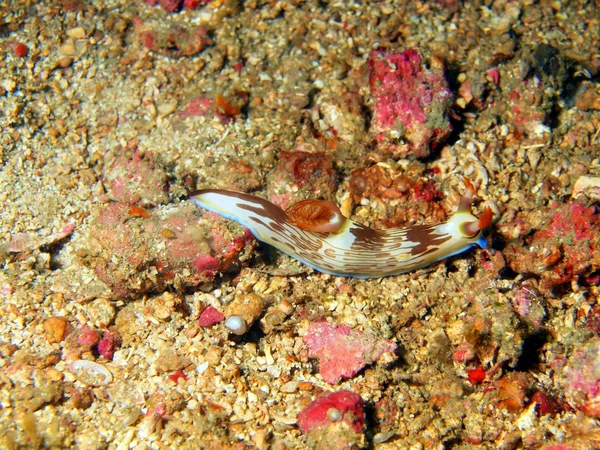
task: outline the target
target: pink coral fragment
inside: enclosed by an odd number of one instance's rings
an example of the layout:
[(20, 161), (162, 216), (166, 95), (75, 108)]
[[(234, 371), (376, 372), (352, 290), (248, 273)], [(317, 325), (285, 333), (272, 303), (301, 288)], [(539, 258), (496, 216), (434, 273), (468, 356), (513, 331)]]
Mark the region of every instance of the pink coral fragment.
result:
[(210, 255), (206, 254), (200, 254), (193, 262), (193, 264), (196, 269), (201, 272), (205, 272), (218, 271), (221, 265), (219, 261), (214, 257)]
[(310, 325), (304, 338), (304, 342), (308, 345), (310, 351), (308, 356), (320, 358), (320, 373), (326, 382), (334, 384), (343, 379), (351, 378), (365, 366), (376, 361), (385, 353), (393, 353), (396, 349), (396, 344), (379, 338), (374, 335), (368, 335), (345, 326), (331, 324), (327, 322), (318, 322)]
[(7, 251), (13, 253), (17, 253), (35, 250), (36, 249), (44, 245), (51, 245), (71, 235), (75, 229), (76, 225), (75, 222), (70, 222), (61, 229), (61, 230), (45, 238), (43, 238), (36, 234), (29, 232), (17, 233), (11, 236), (7, 246)]
[(191, 100), (179, 113), (182, 117), (189, 117), (206, 116), (213, 108), (213, 100), (209, 98), (205, 97), (198, 97)]
[(588, 340), (585, 344), (580, 346), (574, 354), (569, 357), (567, 364), (562, 373), (562, 385), (565, 398), (569, 405), (592, 417), (600, 418), (600, 338), (593, 338)]
[(363, 433), (365, 428), (365, 420), (364, 403), (360, 395), (348, 390), (343, 390), (325, 395), (316, 399), (307, 406), (299, 413), (297, 421), (300, 430), (305, 434), (315, 428), (328, 425), (335, 421), (341, 421), (346, 422), (348, 426), (358, 433)]
[(498, 69), (496, 68), (491, 68), (493, 69), (489, 69), (486, 73), (487, 76), (490, 77), (495, 85), (498, 85), (500, 81), (500, 73)]
[(546, 230), (542, 230), (536, 233), (537, 239), (555, 236), (562, 236), (568, 233), (573, 233), (576, 240), (589, 239), (593, 237), (592, 227), (600, 221), (600, 219), (593, 207), (589, 208), (580, 203), (575, 203), (568, 205), (561, 205), (555, 202), (552, 206), (552, 208), (559, 211), (552, 215), (550, 222)]
[(183, 2), (183, 6), (184, 8), (189, 10), (193, 10), (205, 5), (209, 4), (212, 0), (184, 0)]
[(399, 156), (408, 153), (416, 157), (423, 157), (428, 155), (431, 149), (442, 143), (450, 134), (451, 126), (446, 114), (452, 100), (452, 94), (440, 68), (427, 68), (418, 52), (412, 48), (399, 53), (390, 53), (383, 49), (376, 49), (371, 54), (369, 60), (371, 94), (375, 102), (375, 110), (373, 128), (379, 141), (396, 142), (399, 136), (410, 144), (408, 149), (400, 150)]
[(476, 356), (475, 352), (471, 344), (465, 341), (456, 348), (453, 354), (453, 357), (457, 362), (464, 363), (468, 362), (474, 359)]
[(116, 350), (120, 345), (121, 340), (119, 335), (115, 332), (111, 331), (107, 331), (103, 333), (102, 339), (98, 343), (97, 348), (98, 354), (108, 360), (112, 360)]
[(7, 251), (13, 253), (17, 253), (35, 250), (36, 249), (43, 245), (43, 240), (39, 236), (34, 233), (26, 232), (21, 233), (17, 233), (11, 236), (7, 246)]
[(222, 313), (212, 306), (208, 306), (201, 314), (199, 318), (199, 325), (203, 327), (209, 327), (219, 322), (223, 321), (225, 317)]
[(180, 10), (183, 2), (182, 0), (159, 0), (159, 2), (163, 8), (164, 9), (168, 12), (176, 12)]
[[(378, 100), (376, 114), (379, 124), (385, 127), (392, 127), (399, 117), (405, 124), (414, 121), (421, 123), (425, 122), (426, 117), (421, 105), (430, 104), (432, 100), (431, 92), (425, 90), (421, 93), (413, 91), (406, 91), (399, 89), (404, 84), (411, 84), (415, 83), (420, 70), (421, 59), (418, 53), (411, 48), (402, 53), (387, 55), (380, 50), (372, 55), (370, 61), (372, 69), (371, 89), (377, 92)], [(381, 58), (385, 58), (385, 67), (381, 63)]]
[(113, 200), (124, 203), (137, 204), (144, 206), (152, 206), (168, 202), (167, 185), (167, 176), (164, 170), (156, 165), (153, 161), (142, 157), (136, 152), (131, 159), (121, 156), (117, 158), (113, 164), (105, 172), (104, 176), (109, 195)]
[(79, 332), (79, 336), (77, 340), (77, 343), (84, 346), (92, 346), (98, 343), (100, 339), (100, 335), (97, 331), (90, 328), (84, 325)]

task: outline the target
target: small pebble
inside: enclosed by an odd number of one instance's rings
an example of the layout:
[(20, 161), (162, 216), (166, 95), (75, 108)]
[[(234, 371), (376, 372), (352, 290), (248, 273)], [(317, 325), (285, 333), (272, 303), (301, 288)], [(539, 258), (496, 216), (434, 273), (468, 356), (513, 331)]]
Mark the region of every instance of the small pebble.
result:
[(281, 386), (279, 389), (280, 392), (287, 393), (292, 393), (298, 390), (298, 382), (296, 381), (289, 381)]
[(59, 51), (60, 54), (64, 56), (75, 56), (76, 54), (76, 50), (75, 46), (73, 42), (68, 41), (64, 44), (60, 46)]
[(177, 238), (176, 237), (176, 235), (172, 230), (168, 229), (163, 229), (162, 231), (161, 229), (161, 234), (165, 239), (169, 239), (169, 240)]
[(341, 420), (342, 416), (342, 414), (340, 410), (334, 407), (333, 407), (327, 410), (327, 418), (331, 421), (337, 421)]
[(68, 68), (73, 62), (73, 58), (69, 57), (62, 57), (58, 62), (58, 66), (62, 68)]
[(61, 317), (51, 317), (44, 322), (43, 326), (46, 337), (49, 343), (57, 343), (62, 341), (68, 333), (69, 326), (68, 322), (65, 318)]
[(28, 48), (25, 44), (21, 43), (15, 43), (13, 47), (13, 51), (15, 56), (20, 57), (24, 57), (26, 56), (28, 52)]
[(573, 189), (571, 197), (576, 198), (583, 196), (595, 201), (600, 200), (600, 177), (594, 177), (583, 175), (578, 178), (575, 183)]
[(104, 328), (113, 321), (116, 313), (115, 308), (109, 300), (104, 298), (99, 298), (89, 303), (85, 311), (88, 318), (93, 325), (98, 328)]
[(68, 30), (67, 31), (67, 35), (72, 38), (75, 39), (82, 39), (86, 37), (86, 32), (84, 28), (82, 27), (75, 27)]

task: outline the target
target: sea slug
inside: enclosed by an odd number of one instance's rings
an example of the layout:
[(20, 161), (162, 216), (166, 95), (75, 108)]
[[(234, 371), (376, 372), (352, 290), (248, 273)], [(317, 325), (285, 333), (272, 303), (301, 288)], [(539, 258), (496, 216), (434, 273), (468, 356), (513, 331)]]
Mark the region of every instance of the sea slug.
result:
[(466, 189), (456, 212), (445, 222), (433, 225), (415, 225), (410, 227), (379, 230), (372, 229), (343, 216), (338, 207), (333, 203), (320, 200), (304, 200), (293, 205), (286, 211), (261, 197), (239, 192), (217, 189), (205, 189), (193, 192), (190, 197), (198, 206), (233, 220), (248, 228), (258, 240), (269, 244), (318, 271), (334, 275), (361, 278), (376, 278), (400, 274), (427, 266), (433, 263), (465, 251), (475, 245), (485, 248), (487, 244), (482, 231), (490, 225), (493, 217), (491, 209), (486, 206), (480, 219), (473, 215), (471, 209), (474, 187), (468, 180), (463, 179)]

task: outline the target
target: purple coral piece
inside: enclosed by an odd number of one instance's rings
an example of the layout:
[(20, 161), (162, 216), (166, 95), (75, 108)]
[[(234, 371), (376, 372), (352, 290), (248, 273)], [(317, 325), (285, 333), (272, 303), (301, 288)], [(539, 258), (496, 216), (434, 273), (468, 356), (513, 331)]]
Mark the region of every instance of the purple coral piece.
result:
[(308, 345), (311, 357), (317, 357), (320, 361), (320, 372), (324, 380), (332, 385), (343, 379), (350, 378), (367, 365), (377, 360), (386, 352), (394, 352), (397, 344), (380, 339), (373, 335), (368, 335), (345, 326), (331, 324), (324, 321), (310, 325), (304, 338), (304, 342)]

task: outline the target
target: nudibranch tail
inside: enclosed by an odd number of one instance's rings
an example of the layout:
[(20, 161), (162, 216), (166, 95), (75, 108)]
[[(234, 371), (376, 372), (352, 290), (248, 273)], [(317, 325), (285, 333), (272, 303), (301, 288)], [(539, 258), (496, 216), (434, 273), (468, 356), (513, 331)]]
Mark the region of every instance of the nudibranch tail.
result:
[(374, 230), (343, 216), (337, 206), (332, 203), (319, 200), (306, 200), (293, 205), (286, 211), (264, 199), (253, 195), (232, 191), (216, 189), (207, 189), (193, 192), (190, 197), (198, 206), (236, 221), (250, 230), (258, 240), (265, 242), (319, 271), (334, 275), (361, 278), (374, 278), (400, 274), (427, 266), (435, 262), (464, 251), (475, 245), (485, 248), (486, 242), (482, 232), (492, 222), (492, 210), (487, 206), (480, 219), (471, 214), (471, 205), (474, 193), (474, 186), (465, 178), (466, 191), (460, 202), (458, 210), (445, 222), (434, 225), (417, 225), (406, 228), (397, 228), (382, 230)]

